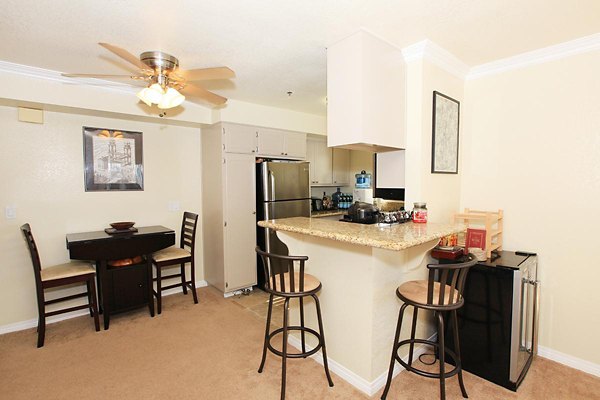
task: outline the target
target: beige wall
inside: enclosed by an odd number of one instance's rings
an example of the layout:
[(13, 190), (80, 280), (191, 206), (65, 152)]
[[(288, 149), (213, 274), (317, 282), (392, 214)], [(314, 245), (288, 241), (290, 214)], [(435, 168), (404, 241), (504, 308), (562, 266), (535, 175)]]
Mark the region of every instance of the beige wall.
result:
[[(17, 219), (0, 219), (0, 326), (37, 318), (36, 302), (32, 266), (26, 247), (19, 230), (21, 224), (29, 221), (39, 247), (43, 265), (66, 262), (68, 258), (65, 242), (65, 233), (105, 229), (110, 221), (133, 220), (138, 226), (151, 225), (162, 225), (179, 230), (183, 210), (199, 212), (201, 208), (200, 129), (73, 114), (45, 112), (45, 123), (41, 125), (18, 122), (16, 108), (0, 106), (0, 204), (3, 208), (8, 205), (17, 206)], [(84, 192), (82, 129), (83, 125), (139, 131), (143, 131), (144, 191), (128, 192)], [(202, 242), (199, 236), (197, 253), (198, 279), (202, 279)], [(168, 211), (167, 205), (170, 200), (180, 201), (181, 211)]]
[(539, 252), (539, 278), (542, 282), (540, 341), (541, 346), (595, 363), (600, 363), (600, 350), (594, 343), (600, 335), (599, 296), (600, 269), (594, 250), (598, 247), (596, 234), (600, 223), (600, 116), (598, 95), (600, 91), (600, 51), (520, 69), (466, 82), (465, 105), (462, 111), (464, 125), (462, 146), (463, 172), (461, 206), (489, 210), (500, 208), (505, 210), (505, 249)]
[[(459, 210), (461, 185), (460, 179), (462, 171), (460, 163), (461, 154), (459, 149), (459, 174), (431, 174), (432, 115), (433, 91), (438, 91), (459, 101), (462, 107), (464, 88), (464, 81), (427, 61), (420, 60), (407, 64), (407, 89), (407, 137), (406, 160), (406, 209), (413, 209), (413, 202), (426, 202), (429, 214), (429, 220), (433, 222), (449, 222), (453, 214)], [(463, 114), (461, 109), (461, 120)]]

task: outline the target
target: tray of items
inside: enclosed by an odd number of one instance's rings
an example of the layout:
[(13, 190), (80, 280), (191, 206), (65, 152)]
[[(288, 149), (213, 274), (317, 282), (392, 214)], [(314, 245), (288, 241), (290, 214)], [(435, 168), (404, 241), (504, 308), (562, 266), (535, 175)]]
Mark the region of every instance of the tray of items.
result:
[(441, 259), (450, 260), (456, 260), (464, 255), (464, 248), (458, 245), (458, 234), (452, 234), (441, 238), (437, 246), (431, 250), (431, 256), (439, 260)]

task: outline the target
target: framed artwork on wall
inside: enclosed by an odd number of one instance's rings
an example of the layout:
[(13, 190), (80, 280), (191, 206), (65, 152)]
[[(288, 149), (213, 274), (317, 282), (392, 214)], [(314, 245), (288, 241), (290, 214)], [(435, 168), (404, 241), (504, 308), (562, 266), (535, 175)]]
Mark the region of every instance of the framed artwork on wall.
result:
[(434, 90), (433, 95), (432, 151), (431, 173), (458, 174), (459, 128), (460, 103), (456, 100)]
[(130, 191), (143, 190), (143, 149), (142, 132), (138, 132), (90, 127), (83, 127), (85, 183), (85, 191)]

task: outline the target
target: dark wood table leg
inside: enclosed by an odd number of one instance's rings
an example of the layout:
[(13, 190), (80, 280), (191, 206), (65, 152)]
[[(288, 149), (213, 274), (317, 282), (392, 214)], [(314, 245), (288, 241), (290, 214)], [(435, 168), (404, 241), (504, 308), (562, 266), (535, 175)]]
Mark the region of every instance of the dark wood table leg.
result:
[(148, 304), (151, 317), (155, 316), (154, 300), (153, 291), (153, 286), (152, 263), (152, 254), (147, 254), (146, 257), (147, 274), (148, 298)]
[(104, 291), (108, 286), (107, 260), (100, 260), (100, 266), (99, 270), (101, 278), (100, 280), (101, 286), (100, 295), (102, 299), (101, 304), (103, 311), (103, 317), (104, 329), (107, 330), (109, 329), (110, 307), (106, 294)]
[(99, 314), (103, 314), (103, 297), (104, 299), (102, 288), (103, 288), (102, 281), (102, 276), (104, 275), (101, 270), (101, 261), (96, 261), (96, 282), (97, 286), (98, 306), (98, 310)]

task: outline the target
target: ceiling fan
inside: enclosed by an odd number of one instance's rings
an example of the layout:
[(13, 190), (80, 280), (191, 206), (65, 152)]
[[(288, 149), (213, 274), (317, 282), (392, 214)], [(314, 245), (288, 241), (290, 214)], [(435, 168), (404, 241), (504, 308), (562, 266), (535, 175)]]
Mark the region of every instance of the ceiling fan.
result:
[(226, 98), (211, 92), (192, 82), (206, 80), (229, 79), (235, 77), (235, 73), (227, 67), (221, 67), (185, 70), (179, 69), (179, 62), (176, 57), (160, 51), (149, 51), (141, 53), (139, 58), (119, 47), (106, 43), (98, 44), (140, 69), (137, 73), (128, 75), (94, 74), (62, 73), (64, 77), (83, 78), (131, 79), (147, 82), (147, 86), (137, 93), (137, 97), (149, 106), (155, 104), (162, 109), (166, 109), (178, 106), (185, 100), (187, 95), (188, 100), (202, 104), (206, 102), (215, 105), (221, 105), (226, 103)]

